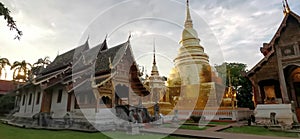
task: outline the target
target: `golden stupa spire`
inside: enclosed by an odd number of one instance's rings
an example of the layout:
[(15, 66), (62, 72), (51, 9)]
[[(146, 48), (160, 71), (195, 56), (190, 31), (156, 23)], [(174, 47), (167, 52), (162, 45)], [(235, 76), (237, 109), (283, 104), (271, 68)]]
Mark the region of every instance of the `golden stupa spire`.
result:
[(289, 11), (291, 11), (288, 3), (287, 0), (284, 0), (282, 1), (283, 5), (283, 12), (285, 15), (289, 13), (291, 12)]
[(153, 65), (156, 65), (156, 61), (155, 52), (155, 40), (153, 40)]
[(193, 25), (190, 13), (189, 6), (189, 0), (187, 0), (186, 3), (186, 17), (185, 24), (185, 28), (193, 28)]
[(151, 75), (159, 75), (157, 66), (156, 65), (155, 49), (155, 41), (153, 38), (153, 63), (152, 68)]

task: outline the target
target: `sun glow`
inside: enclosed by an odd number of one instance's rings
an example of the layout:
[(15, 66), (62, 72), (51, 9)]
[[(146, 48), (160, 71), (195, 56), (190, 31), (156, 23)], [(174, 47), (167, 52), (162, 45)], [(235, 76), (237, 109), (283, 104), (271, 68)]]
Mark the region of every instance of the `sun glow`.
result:
[(13, 71), (12, 69), (11, 71), (9, 66), (5, 66), (5, 69), (2, 69), (2, 73), (0, 77), (1, 80), (13, 80)]

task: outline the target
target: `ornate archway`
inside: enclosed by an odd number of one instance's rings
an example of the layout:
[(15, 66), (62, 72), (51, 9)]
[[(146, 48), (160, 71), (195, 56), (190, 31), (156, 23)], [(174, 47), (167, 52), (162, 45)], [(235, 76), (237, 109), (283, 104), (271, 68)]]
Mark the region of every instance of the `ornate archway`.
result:
[(289, 66), (288, 66), (284, 69), (285, 79), (287, 87), (288, 95), (289, 95), (289, 99), (295, 101), (296, 103), (295, 102), (296, 107), (300, 107), (300, 66), (295, 65), (291, 65)]
[(289, 65), (291, 66), (287, 66), (284, 70), (285, 78), (287, 86), (288, 96), (289, 94), (289, 99), (294, 102), (292, 107), (295, 107), (295, 112), (297, 116), (299, 122), (300, 120), (300, 66), (296, 65)]

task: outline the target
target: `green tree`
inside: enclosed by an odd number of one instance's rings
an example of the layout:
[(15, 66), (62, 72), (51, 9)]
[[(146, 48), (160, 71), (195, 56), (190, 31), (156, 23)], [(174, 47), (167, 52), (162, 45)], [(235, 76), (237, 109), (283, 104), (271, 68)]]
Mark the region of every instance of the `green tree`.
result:
[(7, 22), (7, 26), (8, 26), (10, 30), (15, 30), (17, 32), (17, 36), (16, 34), (15, 39), (18, 39), (18, 41), (23, 34), (22, 31), (20, 31), (17, 27), (16, 22), (14, 21), (12, 16), (10, 16), (10, 10), (4, 6), (4, 4), (0, 2), (0, 16), (4, 16), (4, 20), (8, 21)]
[(2, 75), (2, 71), (4, 71), (5, 75), (5, 80), (7, 76), (7, 72), (5, 68), (7, 66), (11, 66), (11, 65), (8, 59), (6, 58), (0, 58), (0, 78)]
[(216, 65), (215, 67), (220, 77), (222, 78), (223, 82), (225, 82), (227, 87), (231, 86), (238, 91), (236, 98), (237, 98), (238, 103), (238, 107), (246, 107), (251, 109), (255, 108), (254, 107), (252, 99), (252, 87), (251, 83), (247, 77), (245, 75), (247, 71), (246, 68), (247, 67), (246, 64), (240, 63), (226, 63), (226, 62), (220, 65)]
[(239, 82), (240, 82), (241, 86), (237, 89), (238, 93), (237, 92), (237, 97), (236, 97), (238, 101), (237, 104), (240, 107), (244, 107), (252, 109), (254, 109), (254, 104), (252, 100), (252, 96), (253, 96), (251, 92), (252, 92), (252, 86), (251, 82), (247, 77), (243, 76)]
[(15, 96), (14, 96), (10, 94), (6, 94), (6, 95), (0, 97), (0, 115), (6, 114), (9, 113), (12, 109), (13, 111), (14, 106)]

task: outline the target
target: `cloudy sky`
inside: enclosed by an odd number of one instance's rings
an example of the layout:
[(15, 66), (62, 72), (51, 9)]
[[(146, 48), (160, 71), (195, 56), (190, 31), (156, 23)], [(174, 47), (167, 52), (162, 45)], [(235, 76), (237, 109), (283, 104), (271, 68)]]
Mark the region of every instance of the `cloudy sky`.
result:
[[(52, 0), (48, 1), (32, 0), (1, 0), (11, 10), (11, 14), (17, 22), (18, 27), (24, 34), (19, 41), (14, 39), (15, 32), (8, 29), (4, 20), (0, 19), (0, 57), (8, 58), (11, 62), (25, 60), (31, 63), (37, 62), (35, 61), (48, 55), (52, 61), (59, 54), (61, 54), (83, 43), (88, 39), (90, 48), (102, 42), (107, 34), (109, 47), (112, 47), (127, 40), (129, 34), (132, 34), (131, 42), (135, 58), (139, 64), (145, 66), (149, 74), (152, 61), (152, 49), (155, 41), (157, 54), (158, 67), (162, 75), (168, 76), (169, 71), (173, 64), (173, 59), (176, 57), (185, 17), (185, 0), (91, 0), (87, 1), (81, 0)], [(210, 56), (210, 65), (220, 64), (225, 61), (230, 62), (239, 62), (247, 64), (249, 69), (255, 65), (262, 57), (259, 48), (265, 42), (269, 42), (276, 31), (284, 16), (282, 12), (282, 0), (190, 0), (190, 6), (194, 27), (197, 31), (201, 40), (201, 45), (205, 48), (205, 52)], [(296, 13), (300, 14), (300, 2), (297, 0), (289, 0), (290, 8)]]

